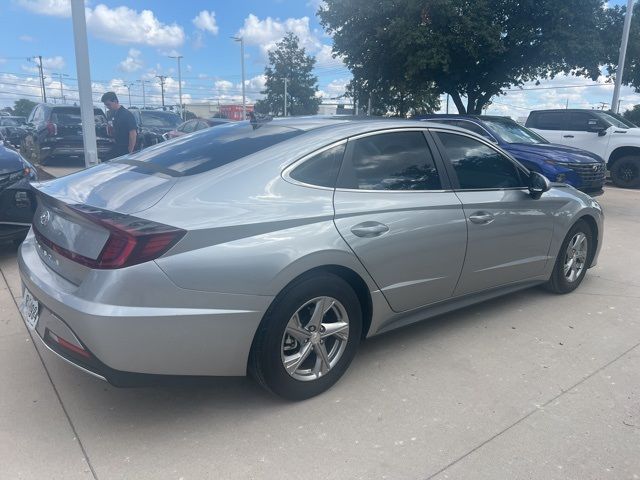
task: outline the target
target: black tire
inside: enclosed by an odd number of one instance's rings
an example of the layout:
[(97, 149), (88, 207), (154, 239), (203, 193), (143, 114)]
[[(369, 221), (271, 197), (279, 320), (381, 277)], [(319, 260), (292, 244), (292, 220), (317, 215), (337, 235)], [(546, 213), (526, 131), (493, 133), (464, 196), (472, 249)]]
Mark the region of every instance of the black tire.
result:
[[(557, 256), (552, 274), (548, 282), (544, 285), (546, 289), (554, 293), (561, 294), (570, 293), (578, 287), (584, 278), (592, 258), (595, 245), (593, 238), (593, 232), (585, 220), (580, 220), (573, 225), (567, 234), (561, 246)], [(565, 274), (564, 269), (565, 265), (569, 259), (567, 251), (570, 243), (578, 233), (584, 234), (587, 242), (587, 250), (583, 268), (575, 280), (570, 281)]]
[(626, 156), (620, 158), (615, 161), (610, 169), (611, 179), (616, 187), (627, 188), (636, 188), (640, 187), (640, 157)]
[[(303, 400), (324, 392), (337, 382), (347, 369), (355, 355), (361, 338), (362, 324), (362, 314), (358, 297), (350, 285), (340, 277), (329, 273), (322, 272), (303, 276), (293, 282), (278, 295), (266, 313), (255, 336), (250, 355), (248, 371), (262, 387), (275, 394), (290, 400)], [(349, 328), (346, 346), (334, 366), (318, 378), (303, 381), (295, 378), (286, 371), (283, 362), (283, 350), (285, 343), (285, 330), (292, 316), (302, 307), (310, 301), (322, 296), (334, 298), (343, 306), (348, 318)], [(315, 353), (316, 344), (308, 358), (309, 362), (318, 361), (318, 356), (312, 357)], [(331, 340), (326, 341), (325, 352), (328, 346)]]

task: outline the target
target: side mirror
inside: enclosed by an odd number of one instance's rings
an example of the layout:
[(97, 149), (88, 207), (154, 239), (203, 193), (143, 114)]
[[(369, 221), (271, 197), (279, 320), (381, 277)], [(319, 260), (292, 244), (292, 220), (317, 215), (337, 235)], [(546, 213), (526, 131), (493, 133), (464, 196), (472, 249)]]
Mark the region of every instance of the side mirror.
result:
[(529, 178), (529, 182), (528, 187), (530, 195), (534, 199), (539, 199), (542, 195), (544, 193), (550, 190), (551, 186), (550, 182), (546, 177), (541, 174), (537, 172), (531, 172)]
[(606, 134), (607, 127), (598, 122), (596, 119), (593, 119), (588, 121), (588, 131), (593, 133), (597, 133), (599, 137), (600, 136), (605, 136)]

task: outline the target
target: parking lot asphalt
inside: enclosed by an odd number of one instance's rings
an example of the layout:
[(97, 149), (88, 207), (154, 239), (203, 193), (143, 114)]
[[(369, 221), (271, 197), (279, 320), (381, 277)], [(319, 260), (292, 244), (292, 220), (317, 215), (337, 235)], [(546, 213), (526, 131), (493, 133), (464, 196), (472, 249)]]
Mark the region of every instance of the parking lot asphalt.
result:
[(0, 247), (0, 477), (8, 479), (345, 479), (640, 479), (640, 248), (640, 192), (609, 187), (598, 199), (605, 209), (605, 241), (598, 266), (590, 270), (581, 287), (571, 295), (557, 296), (535, 288), (458, 311), (366, 341), (343, 379), (327, 393), (301, 403), (290, 403), (268, 395), (247, 378), (228, 378), (190, 385), (119, 389), (86, 375), (58, 359), (31, 338), (18, 313), (21, 291), (14, 246)]

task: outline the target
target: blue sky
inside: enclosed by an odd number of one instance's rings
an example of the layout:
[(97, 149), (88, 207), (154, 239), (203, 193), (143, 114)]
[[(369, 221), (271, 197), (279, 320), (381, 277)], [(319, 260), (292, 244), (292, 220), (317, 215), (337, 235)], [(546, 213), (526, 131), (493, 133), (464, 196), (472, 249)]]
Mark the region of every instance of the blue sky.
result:
[[(263, 73), (268, 49), (288, 31), (296, 32), (309, 53), (316, 56), (320, 89), (326, 102), (342, 94), (351, 74), (340, 61), (331, 57), (331, 39), (326, 36), (315, 15), (320, 0), (239, 0), (235, 1), (209, 0), (160, 1), (142, 0), (87, 0), (86, 4), (92, 82), (96, 95), (110, 89), (116, 90), (126, 105), (129, 83), (133, 104), (142, 104), (141, 80), (146, 80), (147, 103), (161, 103), (156, 75), (167, 75), (166, 91), (168, 102), (177, 102), (177, 63), (169, 55), (182, 54), (183, 98), (188, 102), (211, 100), (227, 103), (240, 100), (240, 48), (229, 36), (242, 35), (245, 39), (246, 87), (249, 100), (257, 99), (264, 83)], [(3, 39), (0, 49), (0, 106), (11, 105), (20, 95), (37, 101), (40, 93), (36, 65), (26, 59), (34, 55), (43, 55), (48, 97), (60, 97), (60, 73), (65, 97), (72, 99), (78, 95), (69, 0), (4, 0), (0, 5), (0, 21)], [(495, 99), (488, 112), (518, 117), (525, 116), (531, 108), (564, 107), (568, 100), (570, 106), (588, 108), (611, 100), (613, 89), (603, 78), (596, 83), (583, 79), (558, 77), (537, 87), (546, 89), (514, 91)], [(628, 88), (622, 91), (622, 110), (640, 102), (640, 97)], [(610, 5), (626, 3), (626, 0), (611, 0)]]

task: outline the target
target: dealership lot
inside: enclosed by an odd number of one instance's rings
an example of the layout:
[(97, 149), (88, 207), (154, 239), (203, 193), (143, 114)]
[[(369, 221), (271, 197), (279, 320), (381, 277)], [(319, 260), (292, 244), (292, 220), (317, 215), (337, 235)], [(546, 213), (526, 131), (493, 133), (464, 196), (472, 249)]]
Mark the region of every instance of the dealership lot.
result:
[(640, 287), (638, 237), (640, 233), (640, 191), (609, 188), (598, 199), (605, 209), (605, 239), (598, 266), (591, 270), (576, 293), (558, 297), (536, 288), (476, 306), (366, 341), (345, 377), (331, 391), (305, 402), (290, 403), (268, 395), (249, 379), (214, 379), (205, 383), (118, 390), (62, 362), (32, 340), (18, 313), (21, 291), (13, 246), (0, 247), (0, 425), (0, 453), (4, 478), (150, 478), (154, 479), (249, 478), (369, 479), (374, 478), (405, 479), (449, 478), (640, 479)]

